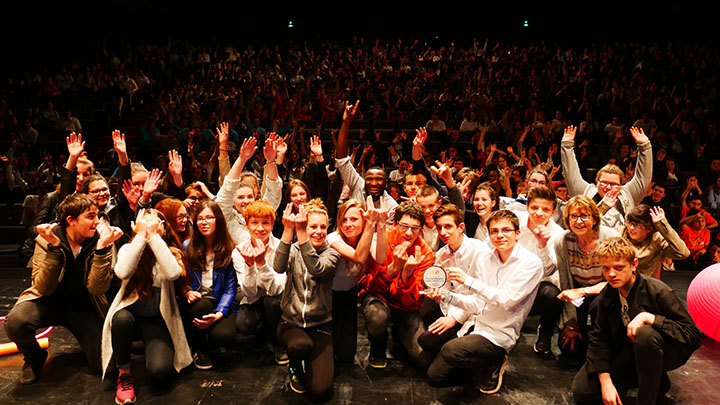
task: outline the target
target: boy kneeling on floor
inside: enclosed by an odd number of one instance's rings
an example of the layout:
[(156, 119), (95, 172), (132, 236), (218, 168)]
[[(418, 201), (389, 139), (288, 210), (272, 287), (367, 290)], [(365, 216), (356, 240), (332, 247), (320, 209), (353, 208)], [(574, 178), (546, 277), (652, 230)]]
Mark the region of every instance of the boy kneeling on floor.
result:
[(632, 244), (623, 238), (615, 237), (606, 240), (598, 247), (597, 252), (607, 285), (600, 294), (600, 304), (595, 326), (590, 334), (586, 362), (575, 377), (572, 387), (575, 398), (581, 403), (622, 404), (618, 391), (638, 387), (637, 404), (653, 404), (669, 390), (671, 384), (666, 371), (681, 367), (700, 345), (700, 332), (695, 326), (684, 304), (665, 283), (659, 280), (645, 277), (635, 272), (638, 263)]

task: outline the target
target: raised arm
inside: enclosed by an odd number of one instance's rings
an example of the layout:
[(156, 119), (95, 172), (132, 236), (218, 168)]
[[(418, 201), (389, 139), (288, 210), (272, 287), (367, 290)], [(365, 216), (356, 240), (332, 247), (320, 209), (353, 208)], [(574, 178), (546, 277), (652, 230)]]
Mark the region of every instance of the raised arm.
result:
[(589, 184), (582, 177), (574, 150), (574, 142), (576, 133), (576, 129), (574, 126), (570, 126), (565, 129), (561, 144), (561, 163), (564, 168), (564, 174), (570, 197), (571, 196), (579, 195), (583, 193)]
[(650, 186), (652, 178), (653, 163), (652, 146), (649, 139), (645, 134), (643, 130), (638, 128), (632, 127), (630, 131), (638, 147), (638, 158), (635, 173), (632, 179), (622, 187), (629, 193), (635, 204), (639, 204), (644, 199), (646, 191)]
[(343, 122), (339, 132), (336, 151), (336, 158), (339, 159), (343, 158), (349, 155), (349, 139), (350, 125), (357, 111), (359, 104), (359, 100), (357, 100), (355, 104), (351, 106), (347, 101), (343, 115)]

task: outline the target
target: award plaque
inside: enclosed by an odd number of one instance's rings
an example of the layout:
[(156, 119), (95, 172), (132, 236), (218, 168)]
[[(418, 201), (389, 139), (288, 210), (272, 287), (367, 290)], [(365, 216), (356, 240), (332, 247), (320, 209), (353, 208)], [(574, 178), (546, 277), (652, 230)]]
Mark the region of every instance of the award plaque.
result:
[(439, 288), (445, 285), (447, 281), (447, 274), (443, 268), (439, 266), (431, 266), (424, 272), (423, 277), (424, 284), (429, 288)]

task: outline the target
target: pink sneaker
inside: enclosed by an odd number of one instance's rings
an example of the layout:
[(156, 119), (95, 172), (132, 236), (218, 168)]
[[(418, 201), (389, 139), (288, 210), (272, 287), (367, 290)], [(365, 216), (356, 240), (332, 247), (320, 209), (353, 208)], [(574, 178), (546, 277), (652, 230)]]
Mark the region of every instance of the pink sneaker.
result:
[(120, 405), (127, 404), (131, 404), (135, 403), (134, 381), (132, 375), (128, 373), (122, 373), (118, 375), (116, 395), (115, 402)]

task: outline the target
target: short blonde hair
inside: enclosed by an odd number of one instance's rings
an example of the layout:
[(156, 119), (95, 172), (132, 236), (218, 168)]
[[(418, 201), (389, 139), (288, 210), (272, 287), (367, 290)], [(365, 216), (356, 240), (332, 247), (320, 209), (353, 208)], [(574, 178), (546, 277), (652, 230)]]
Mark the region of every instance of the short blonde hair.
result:
[(625, 181), (625, 174), (622, 169), (618, 166), (613, 164), (607, 164), (599, 170), (596, 175), (596, 183), (599, 181), (600, 177), (603, 173), (618, 175), (620, 179), (622, 185)]
[(327, 209), (323, 202), (320, 198), (315, 198), (305, 203), (304, 206), (307, 215), (314, 214), (319, 214), (324, 215), (329, 224), (329, 218), (328, 214)]
[(626, 239), (619, 237), (613, 237), (605, 240), (597, 247), (596, 255), (600, 258), (610, 258), (627, 260), (629, 263), (633, 263), (636, 257), (635, 249), (631, 243)]
[(598, 231), (600, 224), (600, 213), (596, 203), (589, 197), (582, 195), (577, 195), (568, 200), (563, 215), (564, 222), (566, 229), (570, 229), (570, 212), (574, 209), (580, 212), (589, 212), (595, 221), (593, 228), (593, 230)]

